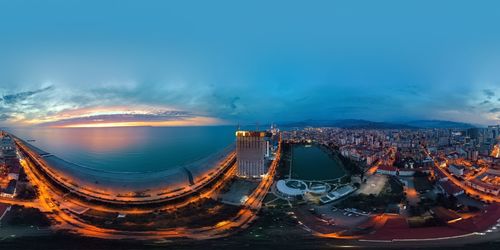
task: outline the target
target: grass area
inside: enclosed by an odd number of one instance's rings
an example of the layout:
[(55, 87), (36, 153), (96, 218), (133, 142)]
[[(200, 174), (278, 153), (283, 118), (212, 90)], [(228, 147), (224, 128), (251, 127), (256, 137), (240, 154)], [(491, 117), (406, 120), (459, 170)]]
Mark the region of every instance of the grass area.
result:
[(257, 220), (253, 222), (249, 228), (240, 231), (231, 236), (222, 238), (202, 241), (198, 240), (180, 239), (164, 242), (145, 242), (123, 239), (125, 240), (109, 240), (83, 237), (65, 233), (61, 233), (49, 236), (34, 238), (13, 238), (8, 241), (2, 241), (0, 249), (23, 249), (21, 250), (39, 249), (64, 250), (62, 249), (86, 250), (91, 249), (95, 250), (114, 249), (149, 249), (153, 250), (166, 249), (187, 249), (191, 250), (220, 249), (247, 249), (251, 250), (260, 249), (332, 249), (332, 241), (329, 239), (324, 239), (316, 238), (299, 226), (296, 220), (285, 213), (289, 210), (275, 209), (266, 209), (266, 211), (261, 211)]
[(267, 194), (263, 201), (263, 203), (265, 203), (275, 200), (277, 198), (279, 198), (272, 193), (268, 193), (270, 194)]
[(414, 183), (416, 191), (420, 193), (428, 191), (433, 189), (433, 187), (429, 180), (428, 180), (427, 176), (417, 176), (415, 177), (414, 178)]
[(267, 209), (260, 212), (259, 215), (259, 219), (247, 230), (241, 232), (237, 235), (242, 238), (260, 240), (273, 239), (273, 237), (287, 237), (283, 233), (284, 230), (288, 231), (293, 229), (298, 230), (302, 230), (296, 225), (298, 225), (297, 221), (286, 214), (287, 209)]
[(2, 223), (4, 223), (13, 226), (30, 226), (47, 227), (51, 225), (50, 221), (46, 215), (37, 209), (33, 208), (27, 208), (19, 206), (12, 206), (11, 211), (9, 211), (7, 215), (3, 218)]
[(38, 196), (38, 188), (35, 186), (30, 185), (32, 184), (27, 183), (19, 182), (17, 186), (16, 197), (17, 199), (26, 200), (33, 200), (37, 198)]
[(390, 177), (392, 178), (389, 178), (387, 183), (382, 192), (382, 195), (391, 196), (395, 196), (393, 197), (398, 198), (398, 196), (403, 194), (403, 186), (401, 182), (396, 178), (394, 177)]
[(200, 202), (191, 204), (183, 208), (172, 211), (159, 211), (146, 214), (128, 215), (124, 218), (117, 218), (118, 213), (109, 213), (92, 210), (87, 211), (82, 217), (94, 224), (109, 228), (117, 228), (131, 230), (157, 229), (179, 227), (195, 227), (212, 226), (221, 221), (235, 216), (240, 209), (240, 207), (223, 204), (211, 199), (205, 199)]
[(272, 205), (275, 206), (276, 209), (283, 209), (290, 208), (290, 204), (291, 204), (289, 201), (281, 199), (276, 199), (278, 200), (275, 200), (268, 205)]
[(408, 223), (409, 226), (414, 228), (421, 227), (428, 227), (437, 226), (441, 224), (432, 216), (414, 216), (416, 217), (411, 217), (407, 219)]

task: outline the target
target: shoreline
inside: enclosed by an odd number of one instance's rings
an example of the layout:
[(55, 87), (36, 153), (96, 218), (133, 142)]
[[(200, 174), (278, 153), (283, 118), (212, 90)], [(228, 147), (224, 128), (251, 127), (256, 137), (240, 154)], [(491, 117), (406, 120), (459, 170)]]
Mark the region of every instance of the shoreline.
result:
[(112, 175), (131, 174), (160, 174), (192, 165), (199, 165), (219, 154), (235, 143), (231, 126), (211, 126), (209, 127), (185, 127), (166, 128), (162, 127), (154, 129), (150, 127), (140, 127), (109, 129), (103, 130), (99, 128), (73, 130), (48, 128), (8, 129), (9, 133), (14, 135), (32, 148), (36, 147), (39, 154), (52, 154), (63, 160), (78, 172), (87, 172), (91, 174), (108, 174)]
[[(91, 175), (86, 171), (75, 172), (68, 162), (51, 155), (40, 155), (40, 149), (33, 147), (21, 140), (17, 140), (18, 145), (22, 145), (23, 153), (27, 153), (28, 159), (34, 160), (40, 166), (47, 176), (51, 178), (72, 192), (79, 193), (90, 198), (100, 200), (104, 202), (119, 203), (125, 201), (136, 203), (161, 202), (168, 200), (194, 192), (198, 189), (211, 183), (215, 179), (219, 178), (232, 164), (234, 160), (234, 154), (231, 148), (226, 149), (230, 154), (219, 154), (212, 157), (213, 161), (209, 161), (200, 166), (192, 166), (189, 170), (185, 167), (170, 171), (163, 175), (153, 174), (149, 173), (142, 176), (138, 176), (134, 174), (119, 174), (119, 175), (99, 173), (99, 175)], [(195, 178), (189, 178), (191, 174)]]

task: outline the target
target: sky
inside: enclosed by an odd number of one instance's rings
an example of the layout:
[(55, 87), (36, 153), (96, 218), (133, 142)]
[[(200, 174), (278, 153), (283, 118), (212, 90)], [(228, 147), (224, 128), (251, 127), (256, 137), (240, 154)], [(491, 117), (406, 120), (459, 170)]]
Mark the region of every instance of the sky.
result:
[(165, 126), (268, 123), (288, 121), (350, 119), (397, 122), (426, 119), (459, 121), (477, 124), (498, 124), (500, 120), (500, 2), (496, 1), (279, 1), (125, 1), (74, 1), (20, 1), (0, 0), (0, 126), (103, 126), (142, 125)]

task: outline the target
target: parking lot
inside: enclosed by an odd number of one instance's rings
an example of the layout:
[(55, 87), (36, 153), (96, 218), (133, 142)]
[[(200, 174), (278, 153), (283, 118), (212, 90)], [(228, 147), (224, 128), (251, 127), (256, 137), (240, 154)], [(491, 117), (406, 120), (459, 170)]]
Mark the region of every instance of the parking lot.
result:
[(332, 224), (349, 228), (354, 228), (370, 219), (371, 216), (363, 215), (359, 212), (351, 211), (340, 209), (335, 208), (335, 206), (328, 204), (329, 205), (317, 206), (314, 207), (314, 213), (320, 218)]

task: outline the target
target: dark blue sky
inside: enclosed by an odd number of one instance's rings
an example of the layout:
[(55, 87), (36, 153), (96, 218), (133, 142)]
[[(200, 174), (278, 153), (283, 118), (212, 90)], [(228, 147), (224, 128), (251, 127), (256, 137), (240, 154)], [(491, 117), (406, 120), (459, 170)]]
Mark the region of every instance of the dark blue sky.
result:
[(249, 1), (73, 1), (0, 1), (0, 124), (72, 123), (72, 119), (113, 120), (122, 122), (190, 120), (194, 123), (244, 123), (317, 119), (359, 118), (380, 121), (396, 121), (420, 119), (442, 119), (483, 124), (499, 123), (500, 117), (500, 3), (496, 1)]

